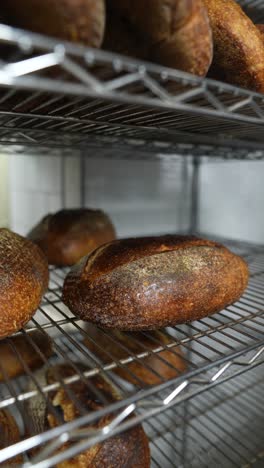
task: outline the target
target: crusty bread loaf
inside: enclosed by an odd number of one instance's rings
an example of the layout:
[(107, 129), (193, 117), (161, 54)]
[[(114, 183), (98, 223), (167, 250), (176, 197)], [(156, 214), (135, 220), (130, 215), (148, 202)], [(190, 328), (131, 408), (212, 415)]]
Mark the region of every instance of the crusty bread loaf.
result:
[(256, 26), (261, 33), (262, 35), (263, 41), (264, 39), (264, 24), (257, 24)]
[(28, 238), (37, 244), (44, 252), (50, 264), (65, 266), (72, 265), (76, 263), (83, 257), (99, 246), (110, 241), (116, 239), (115, 230), (108, 216), (102, 210), (82, 209), (64, 209), (54, 214), (50, 214), (43, 218), (38, 225), (35, 226), (28, 235)]
[(166, 66), (177, 68), (203, 77), (207, 72), (212, 60), (212, 35), (206, 10), (201, 0), (107, 0), (107, 15), (106, 30), (103, 47), (110, 50), (146, 60), (150, 60)]
[[(144, 334), (139, 332), (120, 332), (116, 330), (106, 334), (97, 327), (90, 324), (86, 327), (89, 337), (84, 337), (84, 343), (87, 348), (100, 358), (104, 365), (113, 361), (117, 361), (145, 353), (150, 353), (149, 355), (139, 360), (134, 360), (122, 366), (115, 367), (113, 370), (117, 375), (135, 385), (153, 385), (161, 383), (165, 380), (169, 380), (178, 376), (184, 372), (187, 368), (181, 348), (177, 346), (167, 350), (166, 346), (172, 342), (167, 335), (159, 331), (148, 332)], [(161, 347), (166, 350), (152, 353), (152, 351)]]
[(201, 318), (220, 310), (238, 299), (245, 289), (248, 279), (248, 271), (246, 263), (239, 257), (220, 244), (207, 240), (190, 237), (170, 235), (166, 236), (120, 240), (102, 246), (81, 261), (66, 277), (63, 290), (63, 300), (73, 313), (83, 319), (97, 324), (103, 328), (113, 328), (130, 331), (137, 330), (156, 329)]
[(261, 33), (234, 0), (203, 0), (207, 9), (213, 33), (214, 47), (214, 57), (212, 70), (209, 72), (214, 78), (224, 80), (230, 83), (260, 92), (264, 92), (264, 44), (261, 37)]
[[(10, 446), (20, 441), (20, 436), (18, 427), (13, 417), (9, 412), (5, 410), (1, 410), (0, 413), (0, 450)], [(23, 459), (22, 454), (12, 458), (0, 464), (1, 467), (13, 466), (13, 465), (17, 466), (21, 466)]]
[(5, 22), (11, 25), (31, 30), (35, 32), (44, 34), (56, 37), (60, 39), (83, 43), (83, 44), (94, 47), (100, 47), (103, 38), (105, 22), (105, 9), (104, 0), (22, 0), (8, 0), (1, 3), (1, 13)]
[(43, 293), (47, 290), (49, 276), (47, 260), (39, 248), (30, 241), (6, 229), (0, 229), (0, 339), (4, 338), (11, 335), (20, 329), (30, 320), (40, 303)]
[[(69, 460), (62, 462), (57, 465), (58, 468), (82, 467), (89, 468), (149, 468), (150, 464), (150, 456), (148, 440), (142, 426), (139, 425), (129, 430), (93, 446), (82, 453)], [(111, 404), (117, 401), (121, 397), (108, 380), (100, 376), (96, 376), (89, 379), (89, 386), (82, 380), (67, 385), (66, 388), (61, 387), (57, 390), (49, 393), (50, 401), (54, 408), (57, 409), (64, 422), (69, 422), (80, 416), (80, 413), (75, 402), (78, 401), (78, 406), (88, 413), (102, 409), (103, 405), (97, 394), (92, 390), (91, 385)], [(57, 427), (58, 422), (54, 414), (50, 411), (50, 407), (43, 407), (43, 400), (36, 398), (29, 400), (28, 411), (29, 419), (34, 418), (31, 423), (32, 427), (37, 429), (36, 433), (40, 430)], [(48, 369), (45, 380), (47, 384), (52, 384), (58, 382), (58, 378), (65, 379), (74, 375), (76, 371), (71, 367), (63, 364), (54, 366)], [(114, 415), (105, 415), (94, 422), (84, 427), (86, 429), (99, 429), (104, 427), (112, 421)], [(85, 368), (82, 364), (77, 363), (78, 368), (83, 372)], [(70, 444), (65, 444), (60, 450), (68, 448)], [(43, 427), (44, 418), (48, 426)]]
[(0, 341), (0, 382), (5, 381), (6, 378), (11, 379), (25, 374), (26, 370), (22, 363), (23, 361), (30, 370), (34, 370), (43, 366), (44, 362), (39, 353), (38, 353), (29, 339), (30, 338), (38, 349), (40, 353), (44, 355), (47, 360), (52, 354), (52, 343), (48, 335), (37, 330), (28, 333), (28, 338), (24, 335), (20, 335), (5, 339)]

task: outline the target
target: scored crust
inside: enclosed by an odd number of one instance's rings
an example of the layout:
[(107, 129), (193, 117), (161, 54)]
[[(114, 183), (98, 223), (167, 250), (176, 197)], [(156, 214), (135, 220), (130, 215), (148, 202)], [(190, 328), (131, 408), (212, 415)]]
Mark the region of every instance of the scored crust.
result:
[(212, 69), (210, 73), (214, 78), (219, 79), (259, 92), (264, 92), (264, 43), (259, 30), (247, 16), (239, 5), (233, 0), (203, 0), (207, 10), (213, 32), (214, 50), (214, 56)]
[(29, 321), (39, 305), (42, 297), (48, 286), (48, 282), (49, 276), (47, 260), (41, 250), (30, 241), (6, 229), (0, 229), (0, 339), (9, 336), (19, 330)]
[(201, 76), (205, 76), (212, 61), (213, 46), (211, 30), (206, 10), (201, 0), (123, 0), (107, 0), (107, 17), (106, 30), (103, 47), (110, 50), (146, 60), (150, 60), (164, 65), (180, 69)]
[(157, 238), (130, 239), (119, 241), (103, 246), (79, 263), (66, 277), (63, 289), (63, 300), (70, 310), (82, 319), (92, 322), (104, 328), (114, 328), (126, 331), (156, 329), (201, 318), (218, 311), (237, 300), (243, 292), (247, 284), (248, 270), (245, 262), (220, 244), (200, 239), (180, 236), (162, 236)]
[(11, 25), (20, 27), (40, 33), (49, 35), (60, 39), (83, 43), (85, 45), (93, 47), (100, 47), (103, 39), (105, 23), (105, 9), (104, 0), (22, 0), (7, 0), (1, 6), (1, 12), (5, 21)]

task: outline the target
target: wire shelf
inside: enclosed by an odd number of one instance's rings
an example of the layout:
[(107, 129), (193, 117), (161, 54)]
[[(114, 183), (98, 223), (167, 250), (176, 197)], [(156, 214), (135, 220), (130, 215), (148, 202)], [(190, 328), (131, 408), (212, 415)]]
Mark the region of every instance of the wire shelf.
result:
[[(207, 390), (213, 395), (227, 385), (235, 386), (244, 373), (248, 375), (264, 363), (264, 340), (263, 336), (264, 318), (263, 306), (264, 302), (263, 278), (264, 274), (264, 247), (240, 242), (226, 242), (232, 250), (241, 255), (247, 260), (251, 273), (249, 285), (240, 301), (217, 314), (192, 323), (162, 330), (159, 335), (154, 335), (149, 332), (142, 332), (138, 335), (129, 335), (124, 343), (122, 336), (97, 330), (96, 340), (88, 325), (72, 315), (60, 299), (62, 285), (67, 269), (52, 268), (50, 286), (40, 308), (25, 330), (19, 331), (39, 355), (43, 363), (44, 374), (53, 364), (67, 363), (72, 373), (67, 379), (62, 379), (58, 376), (52, 384), (38, 380), (40, 376), (29, 368), (11, 339), (7, 340), (15, 351), (18, 359), (23, 367), (24, 376), (12, 381), (6, 377), (0, 388), (0, 410), (5, 409), (15, 414), (21, 429), (21, 442), (0, 451), (0, 463), (21, 452), (25, 453), (25, 466), (50, 467), (62, 460), (80, 453), (94, 444), (152, 417), (162, 418), (161, 412), (176, 411), (189, 401), (194, 402)], [(51, 407), (51, 392), (63, 388), (72, 402), (77, 405), (80, 417), (66, 424), (54, 407), (50, 409), (58, 421), (58, 427), (52, 429), (28, 428), (30, 418), (28, 405), (37, 396), (45, 406)], [(77, 400), (71, 384), (79, 381), (95, 393), (101, 405), (98, 410), (88, 412)], [(94, 385), (93, 377), (97, 375), (106, 377), (119, 392), (121, 399), (116, 402), (108, 401)], [(38, 330), (52, 338), (54, 355), (48, 360), (29, 331)], [(159, 365), (164, 364), (172, 369), (173, 365), (169, 356), (177, 357), (184, 366), (174, 365), (175, 376), (167, 381)], [(140, 373), (130, 366), (136, 362), (139, 370), (152, 373), (155, 378), (155, 385), (148, 386)], [(109, 414), (112, 418), (111, 424), (101, 429), (90, 428), (98, 419)], [(65, 443), (65, 437), (73, 443), (63, 451), (57, 452), (58, 447)], [(121, 349), (124, 357), (116, 358), (111, 351), (111, 347)], [(144, 346), (146, 337), (154, 342), (151, 348)], [(41, 446), (38, 456), (32, 457), (32, 449)], [(117, 369), (122, 369), (130, 379), (115, 373)], [(102, 349), (107, 355), (107, 361), (102, 358)], [(93, 343), (92, 351), (86, 342)], [(89, 431), (82, 431), (90, 425)], [(155, 360), (148, 361), (149, 355)], [(3, 374), (1, 361), (0, 373)]]
[[(0, 65), (0, 150), (14, 153), (55, 154), (79, 154), (107, 156), (132, 157), (137, 153), (137, 157), (165, 157), (169, 155), (193, 155), (225, 158), (252, 159), (263, 158), (264, 99), (262, 95), (212, 80), (199, 78), (185, 73), (99, 50), (95, 50), (50, 39), (6, 26), (0, 25), (1, 60)], [(260, 20), (264, 18), (263, 7), (258, 2), (244, 2), (250, 8), (252, 4)]]

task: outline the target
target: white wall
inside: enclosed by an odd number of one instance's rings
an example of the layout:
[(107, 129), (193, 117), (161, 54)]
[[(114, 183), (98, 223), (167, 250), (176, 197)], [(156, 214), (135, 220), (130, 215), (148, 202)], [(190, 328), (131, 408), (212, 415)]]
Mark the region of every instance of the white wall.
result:
[[(188, 228), (189, 214), (189, 186), (186, 182), (186, 165), (179, 162), (174, 163), (154, 161), (143, 161), (86, 159), (85, 178), (86, 206), (104, 209), (112, 218), (120, 236), (152, 234), (182, 230)], [(227, 237), (264, 243), (264, 217), (263, 213), (264, 189), (264, 162), (248, 162), (231, 161), (225, 162), (202, 164), (200, 176), (200, 230), (204, 232)], [(62, 159), (53, 157), (9, 156), (10, 188), (10, 214), (11, 228), (25, 235), (33, 224), (48, 212), (59, 210), (63, 206), (62, 193)], [(65, 204), (69, 207), (80, 207), (80, 169), (79, 158), (65, 158)]]
[[(119, 236), (153, 234), (161, 232), (173, 232), (187, 228), (188, 220), (188, 202), (189, 198), (186, 194), (187, 189), (184, 173), (185, 168), (182, 163), (171, 163), (155, 161), (142, 161), (85, 159), (85, 206), (104, 209), (111, 217), (116, 227)], [(49, 212), (59, 210), (64, 204), (68, 207), (75, 207), (80, 206), (80, 164), (78, 158), (65, 158), (64, 172), (62, 165), (64, 159), (57, 157), (9, 156), (10, 197), (10, 214), (11, 228), (17, 232), (24, 234), (43, 216)], [(63, 172), (65, 176), (65, 197), (63, 201), (62, 186)]]
[(206, 232), (232, 238), (264, 243), (264, 161), (229, 161), (225, 162), (211, 163), (202, 165), (201, 170), (200, 184), (201, 192), (200, 229)]

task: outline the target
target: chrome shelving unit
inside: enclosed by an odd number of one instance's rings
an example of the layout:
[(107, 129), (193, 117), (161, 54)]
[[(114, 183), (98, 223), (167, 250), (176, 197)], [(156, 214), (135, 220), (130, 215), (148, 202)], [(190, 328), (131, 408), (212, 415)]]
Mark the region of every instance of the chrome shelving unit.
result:
[[(153, 468), (192, 468), (209, 466), (230, 467), (263, 466), (263, 415), (261, 397), (263, 390), (264, 330), (264, 246), (223, 240), (231, 249), (245, 258), (249, 264), (251, 273), (249, 286), (239, 302), (210, 317), (188, 324), (166, 329), (161, 332), (166, 338), (166, 345), (156, 337), (151, 351), (141, 341), (131, 337), (138, 347), (137, 353), (125, 347), (126, 358), (114, 359), (110, 352), (107, 364), (85, 346), (84, 341), (90, 340), (100, 352), (100, 341), (95, 342), (85, 323), (73, 316), (61, 301), (61, 289), (67, 269), (52, 268), (49, 290), (36, 314), (25, 330), (20, 332), (42, 360), (44, 373), (51, 364), (66, 363), (74, 370), (74, 376), (65, 380), (58, 379), (51, 385), (40, 383), (39, 374), (31, 372), (11, 340), (7, 340), (23, 366), (25, 375), (15, 380), (6, 379), (0, 385), (0, 410), (7, 409), (16, 417), (21, 433), (21, 442), (0, 451), (0, 463), (5, 464), (9, 457), (24, 453), (24, 467), (48, 468), (85, 450), (95, 444), (141, 422), (149, 438)], [(85, 157), (156, 159), (177, 159), (185, 156), (194, 161), (192, 192), (191, 231), (197, 230), (198, 211), (199, 161), (235, 159), (256, 160), (264, 158), (264, 99), (262, 95), (208, 79), (201, 79), (184, 73), (99, 50), (94, 50), (0, 25), (0, 151), (13, 154), (70, 155)], [(80, 418), (66, 424), (56, 409), (52, 410), (59, 425), (54, 429), (35, 427), (28, 430), (28, 404), (36, 398), (45, 406), (50, 406), (51, 391), (62, 387), (78, 407)], [(151, 371), (147, 358), (152, 355), (164, 363), (161, 352), (166, 350), (185, 361), (185, 371), (167, 382), (154, 368), (153, 373), (160, 382), (149, 388), (134, 374), (137, 384), (132, 385), (114, 374), (115, 368), (123, 368), (131, 375), (130, 363), (135, 362)], [(92, 376), (105, 375), (122, 396), (117, 403), (102, 400), (102, 409), (89, 413), (79, 405), (71, 388), (72, 383), (80, 380), (90, 389), (95, 391)], [(36, 329), (52, 338), (54, 355), (47, 360), (28, 331)], [(264, 23), (264, 6), (262, 0), (240, 0), (255, 22)], [(101, 416), (112, 414), (112, 423), (100, 429), (90, 428)], [(124, 350), (124, 344), (110, 333), (101, 331), (105, 339)], [(150, 335), (142, 332), (142, 338)]]
[[(25, 366), (25, 375), (16, 382), (7, 379), (1, 386), (0, 410), (6, 408), (19, 413), (26, 432), (28, 417), (27, 402), (38, 396), (44, 404), (48, 406), (50, 399), (50, 392), (63, 386), (71, 400), (75, 403), (75, 397), (71, 389), (71, 384), (79, 380), (86, 383), (88, 389), (93, 387), (92, 377), (99, 374), (107, 376), (123, 397), (117, 403), (102, 402), (102, 410), (88, 413), (80, 406), (80, 418), (66, 424), (62, 423), (59, 415), (54, 412), (58, 420), (58, 427), (40, 434), (36, 433), (15, 445), (0, 451), (0, 462), (5, 461), (11, 454), (28, 453), (34, 448), (41, 446), (38, 455), (25, 462), (25, 466), (50, 467), (62, 460), (72, 457), (98, 442), (116, 434), (143, 421), (150, 421), (146, 424), (147, 432), (151, 426), (151, 418), (162, 418), (162, 412), (168, 412), (167, 418), (176, 411), (181, 412), (185, 402), (190, 401), (191, 407), (198, 408), (196, 401), (211, 401), (214, 395), (222, 392), (226, 388), (236, 388), (238, 382), (255, 369), (259, 369), (256, 376), (263, 387), (264, 341), (263, 335), (264, 325), (263, 303), (264, 247), (241, 243), (232, 242), (228, 244), (232, 250), (244, 256), (249, 264), (251, 273), (248, 288), (239, 302), (212, 316), (189, 324), (166, 329), (162, 331), (168, 342), (165, 346), (157, 337), (152, 350), (147, 349), (137, 337), (138, 352), (133, 352), (126, 348), (127, 357), (123, 359), (113, 359), (110, 352), (107, 364), (99, 360), (96, 353), (91, 352), (84, 344), (83, 339), (92, 341), (100, 352), (100, 337), (95, 341), (84, 323), (72, 315), (60, 300), (61, 288), (66, 270), (52, 268), (50, 288), (39, 309), (25, 331), (19, 332), (25, 334), (25, 340), (30, 340), (35, 352), (40, 353), (38, 346), (27, 333), (31, 330), (38, 329), (52, 337), (53, 341), (54, 355), (49, 362), (42, 354), (43, 364), (46, 368), (53, 363), (66, 362), (74, 371), (74, 375), (62, 382), (59, 378), (53, 385), (38, 385), (35, 375)], [(114, 375), (113, 370), (117, 367), (125, 368), (130, 373), (129, 363), (136, 361), (144, 368), (151, 370), (146, 361), (147, 356), (154, 353), (157, 359), (164, 361), (160, 354), (164, 349), (182, 357), (186, 364), (186, 370), (170, 381), (165, 381), (155, 368), (151, 371), (161, 380), (158, 385), (147, 387), (133, 374), (138, 384), (132, 385)], [(97, 418), (111, 413), (113, 419), (111, 424), (99, 429), (83, 429), (89, 424), (95, 423)], [(109, 332), (101, 331), (105, 339), (115, 342), (115, 346), (124, 347), (123, 343)], [(189, 408), (187, 417), (188, 429), (198, 423)], [(183, 431), (184, 416), (175, 426), (175, 431)], [(66, 440), (72, 443), (63, 451), (58, 451), (59, 447), (64, 445)], [(142, 337), (149, 336), (149, 332), (141, 332)], [(228, 396), (235, 399), (236, 393)], [(18, 359), (22, 359), (17, 348)], [(213, 411), (217, 411), (217, 406), (213, 405)], [(259, 417), (263, 424), (262, 412)], [(83, 371), (84, 362), (87, 370)]]
[(190, 155), (230, 158), (258, 159), (263, 157), (264, 99), (262, 95), (208, 79), (201, 79), (185, 73), (98, 50), (94, 50), (66, 43), (62, 43), (37, 35), (0, 25), (0, 41), (3, 45), (3, 57), (0, 69), (0, 151), (46, 154), (62, 152), (71, 154), (85, 151), (86, 155), (102, 152), (104, 157), (113, 154), (105, 149), (110, 146), (117, 156), (128, 157), (140, 157), (156, 157)]

